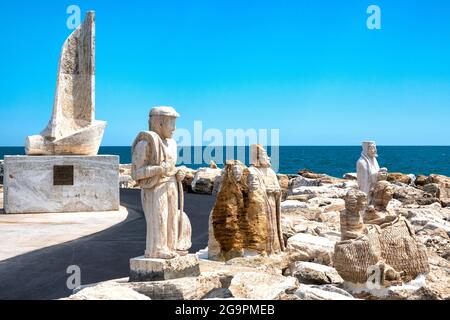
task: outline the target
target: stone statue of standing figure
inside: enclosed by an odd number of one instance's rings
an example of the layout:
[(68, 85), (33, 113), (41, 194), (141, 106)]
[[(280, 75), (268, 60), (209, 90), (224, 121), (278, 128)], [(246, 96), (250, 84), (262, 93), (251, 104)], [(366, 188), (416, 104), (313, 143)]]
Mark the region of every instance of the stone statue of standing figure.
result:
[(284, 251), (284, 242), (281, 227), (281, 188), (276, 174), (271, 167), (270, 158), (262, 145), (255, 144), (250, 146), (250, 157), (249, 178), (249, 191), (262, 190), (265, 196), (267, 215), (267, 233), (266, 252), (270, 254), (277, 253)]
[(185, 174), (182, 169), (176, 168), (177, 154), (177, 145), (172, 136), (175, 129), (175, 124), (179, 114), (171, 107), (156, 107), (150, 110), (149, 121), (150, 131), (144, 131), (138, 134), (132, 146), (132, 176), (137, 182), (141, 188), (141, 200), (146, 219), (147, 229), (145, 258), (173, 259), (180, 254), (186, 254), (191, 245), (191, 228), (189, 220), (183, 211), (183, 190), (181, 182)]
[(366, 141), (362, 143), (362, 151), (361, 156), (357, 162), (357, 180), (359, 188), (362, 191), (368, 196), (372, 187), (379, 181), (387, 179), (387, 168), (380, 168), (377, 159), (378, 156), (375, 142), (371, 141)]

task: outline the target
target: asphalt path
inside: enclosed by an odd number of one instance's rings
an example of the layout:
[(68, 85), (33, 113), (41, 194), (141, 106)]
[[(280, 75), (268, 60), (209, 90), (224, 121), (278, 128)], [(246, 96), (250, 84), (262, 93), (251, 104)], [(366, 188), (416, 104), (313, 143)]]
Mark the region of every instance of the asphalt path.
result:
[[(140, 199), (140, 189), (121, 189), (121, 205), (136, 210), (138, 214), (130, 215), (125, 221), (103, 231), (82, 238), (37, 250), (5, 260), (0, 261), (0, 299), (56, 299), (69, 296), (72, 292), (67, 286), (68, 277), (67, 268), (72, 265), (79, 266), (81, 273), (81, 285), (119, 278), (127, 277), (129, 273), (129, 259), (143, 254), (145, 247), (146, 226)], [(208, 239), (208, 218), (215, 201), (213, 196), (186, 193), (184, 209), (190, 219), (192, 227), (192, 246), (189, 252), (195, 252), (206, 247)]]

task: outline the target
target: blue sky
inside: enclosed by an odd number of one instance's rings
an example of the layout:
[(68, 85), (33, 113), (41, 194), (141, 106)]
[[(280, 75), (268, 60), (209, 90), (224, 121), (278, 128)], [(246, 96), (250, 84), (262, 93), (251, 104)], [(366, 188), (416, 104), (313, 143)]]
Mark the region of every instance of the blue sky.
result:
[[(96, 119), (109, 121), (102, 145), (129, 145), (139, 130), (146, 129), (148, 110), (154, 105), (173, 105), (182, 116), (177, 127), (192, 129), (195, 120), (202, 120), (204, 129), (280, 129), (281, 145), (355, 145), (366, 139), (376, 140), (380, 145), (450, 145), (450, 1), (444, 0), (316, 0), (268, 1), (258, 0), (125, 1), (21, 1), (0, 1), (0, 120), (0, 146), (22, 146), (26, 136), (39, 133), (46, 125), (51, 113), (59, 54), (62, 44), (71, 31), (66, 26), (66, 8), (73, 4), (79, 5), (83, 15), (88, 10), (95, 10), (97, 15)], [(370, 30), (366, 27), (367, 7), (371, 4), (379, 5), (382, 15), (382, 30)]]

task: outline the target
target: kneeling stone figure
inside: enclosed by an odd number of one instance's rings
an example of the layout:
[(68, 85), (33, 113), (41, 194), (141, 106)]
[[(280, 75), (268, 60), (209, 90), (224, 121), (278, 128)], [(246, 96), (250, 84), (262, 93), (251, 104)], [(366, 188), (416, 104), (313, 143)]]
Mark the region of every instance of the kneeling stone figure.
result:
[[(381, 213), (373, 212), (375, 210), (384, 209), (383, 199), (390, 199), (390, 190), (382, 180), (373, 188), (378, 191), (371, 195), (381, 199), (373, 199), (375, 206), (366, 207), (367, 201), (363, 192), (355, 190), (350, 190), (345, 199), (346, 209), (341, 215), (341, 241), (335, 244), (334, 259), (334, 267), (345, 281), (354, 284), (364, 284), (370, 286), (372, 279), (377, 284), (383, 287), (405, 283), (429, 272), (429, 267), (426, 249), (423, 245), (415, 240), (413, 231), (404, 217), (385, 216)], [(367, 223), (363, 216), (372, 222)], [(371, 216), (366, 215), (368, 209)], [(374, 274), (377, 278), (373, 279)]]

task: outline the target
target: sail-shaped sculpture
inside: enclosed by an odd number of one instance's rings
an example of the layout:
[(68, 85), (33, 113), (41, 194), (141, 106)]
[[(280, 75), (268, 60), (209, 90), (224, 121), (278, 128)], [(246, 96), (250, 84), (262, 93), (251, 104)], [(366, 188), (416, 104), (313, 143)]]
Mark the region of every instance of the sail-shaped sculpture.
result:
[(57, 78), (57, 82), (52, 115), (47, 127), (39, 135), (29, 136), (26, 140), (26, 155), (96, 155), (98, 151), (107, 122), (95, 120), (95, 12), (89, 11), (83, 23), (68, 37), (63, 46), (60, 58)]

